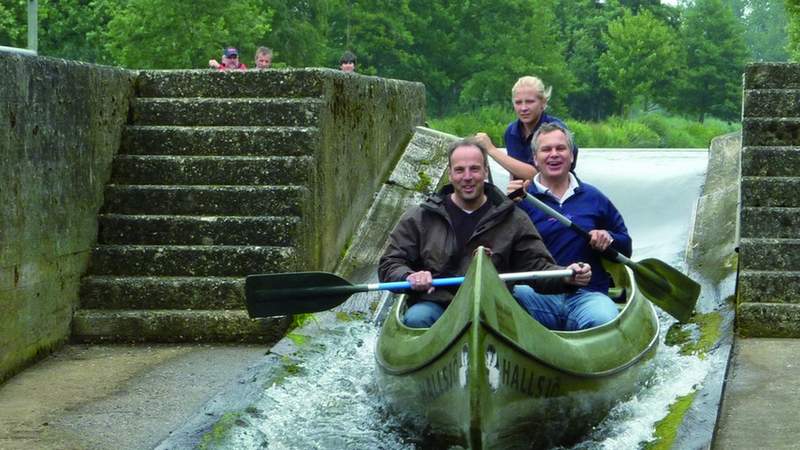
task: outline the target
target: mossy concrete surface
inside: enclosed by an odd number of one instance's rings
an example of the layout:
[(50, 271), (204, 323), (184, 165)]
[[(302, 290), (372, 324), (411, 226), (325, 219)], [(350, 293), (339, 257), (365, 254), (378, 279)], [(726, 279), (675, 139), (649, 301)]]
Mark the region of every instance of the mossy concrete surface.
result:
[[(208, 403), (229, 386), (249, 386), (252, 378), (245, 377), (248, 367), (264, 363), (266, 350), (264, 346), (183, 344), (138, 346), (116, 345), (69, 345), (0, 386), (0, 447), (4, 450), (27, 450), (100, 449), (133, 450), (153, 448), (190, 420), (206, 405), (203, 416), (211, 422), (225, 414), (225, 410), (208, 407)], [(226, 402), (248, 401), (247, 392), (240, 400), (229, 394)]]
[(78, 301), (79, 278), (84, 271), (97, 234), (96, 216), (102, 202), (104, 185), (110, 174), (112, 159), (118, 149), (133, 90), (135, 72), (50, 58), (17, 55), (0, 52), (0, 210), (0, 382), (33, 359), (68, 338), (72, 313)]
[(745, 86), (742, 139), (744, 147), (741, 160), (739, 285), (737, 303), (737, 334), (748, 337), (800, 337), (800, 292), (798, 288), (800, 257), (799, 221), (800, 211), (800, 108), (797, 101), (800, 95), (800, 64), (750, 64), (745, 71)]
[[(693, 272), (714, 283), (718, 283), (736, 272), (736, 260), (731, 258), (737, 246), (737, 228), (739, 184), (739, 163), (741, 148), (741, 133), (732, 133), (714, 139), (710, 145), (706, 180), (696, 208), (693, 226), (687, 249), (687, 263)], [(700, 305), (709, 310), (713, 305)]]
[(798, 379), (798, 369), (797, 356), (800, 352), (800, 339), (750, 338), (737, 339), (726, 378), (725, 397), (720, 409), (720, 419), (712, 449), (727, 450), (775, 449), (797, 449), (797, 440), (800, 435), (800, 423), (797, 419), (797, 412), (800, 408), (800, 383)]

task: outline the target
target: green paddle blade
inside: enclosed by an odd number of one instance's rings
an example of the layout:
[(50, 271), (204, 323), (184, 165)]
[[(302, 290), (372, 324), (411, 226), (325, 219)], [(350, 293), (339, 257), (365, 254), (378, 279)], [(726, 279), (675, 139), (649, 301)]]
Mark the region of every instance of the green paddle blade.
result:
[(292, 314), (316, 312), (330, 309), (346, 301), (354, 293), (366, 290), (363, 286), (354, 286), (344, 279), (334, 274), (325, 272), (297, 272), (295, 273), (261, 274), (247, 276), (245, 284), (245, 297), (248, 313), (251, 318), (279, 316)]
[(681, 322), (687, 322), (691, 317), (700, 293), (700, 285), (681, 272), (661, 261), (656, 259), (645, 259), (631, 265), (638, 286), (644, 296)]

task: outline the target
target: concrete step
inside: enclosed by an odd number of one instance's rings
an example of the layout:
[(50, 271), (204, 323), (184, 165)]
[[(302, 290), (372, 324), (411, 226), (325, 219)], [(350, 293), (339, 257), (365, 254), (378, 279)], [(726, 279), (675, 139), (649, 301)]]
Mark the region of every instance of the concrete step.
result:
[(800, 207), (800, 177), (764, 177), (744, 176), (741, 180), (741, 203), (742, 207)]
[(800, 176), (800, 147), (795, 147), (785, 146), (779, 147), (749, 146), (742, 148), (741, 159), (741, 171), (742, 176)]
[(178, 245), (247, 245), (290, 246), (296, 243), (300, 221), (299, 217), (289, 216), (193, 216), (101, 214), (98, 218), (99, 226), (99, 244)]
[(264, 126), (204, 126), (200, 127), (137, 125), (127, 125), (123, 131), (120, 154), (177, 155), (281, 156), (292, 156), (313, 155), (318, 139), (318, 129), (314, 127)]
[(793, 89), (768, 89), (748, 90), (744, 91), (743, 106), (747, 118), (754, 117), (793, 118), (800, 117), (800, 88)]
[(103, 245), (93, 248), (88, 271), (89, 275), (148, 276), (204, 276), (214, 277), (245, 276), (249, 274), (283, 272), (296, 268), (296, 253), (294, 247), (266, 246), (176, 246), (154, 245)]
[(793, 271), (800, 267), (800, 239), (779, 239), (757, 238), (742, 238), (740, 241), (740, 248), (739, 267), (741, 271), (748, 270)]
[(737, 306), (736, 317), (737, 334), (742, 337), (800, 338), (800, 304), (774, 303), (743, 303)]
[(742, 146), (795, 146), (800, 140), (800, 118), (753, 118), (745, 116), (742, 122)]
[(747, 65), (745, 69), (744, 86), (744, 90), (763, 89), (800, 89), (800, 72), (796, 64), (782, 63), (758, 63)]
[(230, 156), (176, 156), (154, 155), (119, 155), (114, 158), (112, 180), (114, 184), (153, 185), (273, 185), (290, 185), (305, 184), (309, 177), (313, 158), (308, 156), (292, 157)]
[(742, 270), (739, 275), (738, 282), (739, 302), (750, 302), (789, 303), (800, 304), (800, 271)]
[(317, 126), (323, 103), (320, 99), (312, 98), (135, 98), (131, 105), (131, 123), (135, 125), (233, 126), (242, 125), (299, 126)]
[(80, 306), (84, 309), (187, 309), (194, 310), (241, 309), (245, 307), (244, 298), (244, 277), (173, 277), (151, 276), (88, 276), (81, 279)]
[(744, 238), (795, 238), (800, 237), (800, 207), (788, 208), (790, 207), (741, 207), (740, 226), (740, 236)]
[(168, 215), (254, 216), (258, 215), (271, 216), (301, 216), (301, 205), (309, 194), (307, 188), (300, 186), (201, 186), (133, 185), (107, 185), (105, 191), (105, 202), (102, 213)]
[(321, 97), (324, 91), (326, 80), (336, 76), (345, 77), (339, 71), (328, 69), (273, 69), (260, 71), (252, 70), (244, 72), (236, 71), (186, 70), (154, 71), (140, 71), (135, 89), (138, 97), (217, 97), (221, 98), (258, 97)]
[(284, 334), (292, 321), (290, 317), (259, 319), (249, 319), (245, 310), (106, 310), (80, 309), (75, 312), (72, 323), (72, 339), (77, 342), (91, 343), (158, 342), (249, 342), (257, 343), (278, 341)]

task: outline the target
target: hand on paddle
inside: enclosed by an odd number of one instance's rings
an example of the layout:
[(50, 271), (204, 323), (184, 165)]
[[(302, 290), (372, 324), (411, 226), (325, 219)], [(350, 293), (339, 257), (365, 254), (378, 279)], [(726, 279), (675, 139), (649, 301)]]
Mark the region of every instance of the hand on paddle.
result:
[(435, 289), (432, 285), (433, 279), (431, 272), (427, 271), (417, 271), (419, 272), (414, 272), (408, 275), (406, 279), (410, 284), (412, 290), (417, 291), (427, 291), (428, 294), (432, 293)]
[(591, 279), (592, 273), (590, 264), (585, 263), (573, 263), (566, 268), (573, 271), (573, 275), (564, 279), (566, 283), (573, 285), (582, 287), (588, 285)]
[(592, 249), (602, 252), (613, 242), (613, 238), (608, 231), (604, 230), (599, 230), (595, 229), (588, 232), (590, 237), (589, 244)]

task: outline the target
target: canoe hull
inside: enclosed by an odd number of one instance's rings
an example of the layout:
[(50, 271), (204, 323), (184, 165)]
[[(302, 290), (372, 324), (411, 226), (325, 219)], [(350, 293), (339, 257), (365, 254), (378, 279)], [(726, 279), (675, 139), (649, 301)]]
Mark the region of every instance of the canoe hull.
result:
[[(544, 329), (517, 305), (502, 282), (492, 280), (496, 273), (487, 260), (475, 262), (474, 282), (467, 281), (445, 314), (453, 313), (451, 317), (442, 316), (442, 329), (413, 330), (399, 324), (402, 305), (398, 304), (384, 325), (376, 353), (378, 384), (391, 409), (419, 430), (423, 429), (443, 443), (460, 445), (469, 448), (534, 448), (571, 442), (581, 437), (604, 417), (613, 405), (635, 393), (649, 376), (647, 360), (654, 355), (658, 333), (658, 322), (651, 305), (633, 293), (616, 323), (586, 331), (557, 333)], [(591, 359), (604, 357), (600, 349), (613, 344), (627, 347), (604, 365)], [(557, 349), (548, 353), (539, 348), (549, 343)], [(473, 291), (462, 295), (465, 288)], [(637, 335), (629, 332), (636, 327)]]

